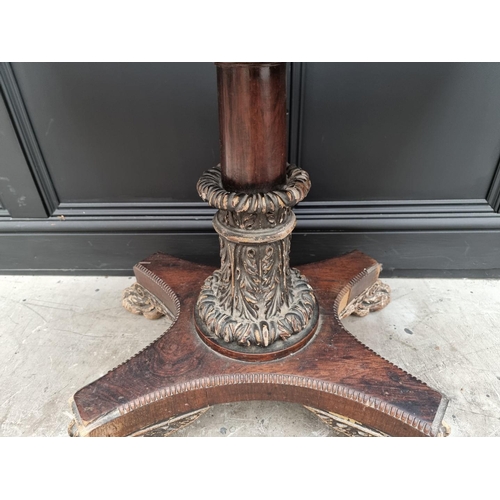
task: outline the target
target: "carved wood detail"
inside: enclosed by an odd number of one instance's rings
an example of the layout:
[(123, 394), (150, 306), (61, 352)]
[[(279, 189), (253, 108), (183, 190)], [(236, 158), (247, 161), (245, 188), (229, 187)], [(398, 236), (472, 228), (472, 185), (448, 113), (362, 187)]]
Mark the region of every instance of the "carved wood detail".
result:
[(377, 311), (387, 306), (390, 301), (390, 286), (379, 280), (372, 285), (351, 302), (340, 312), (339, 316), (342, 320), (352, 314), (363, 317), (372, 312)]
[[(347, 437), (390, 437), (389, 435), (374, 428), (368, 426), (360, 422), (345, 416), (311, 407), (304, 405), (304, 407), (313, 413), (327, 425), (333, 429), (336, 433), (341, 434)], [(442, 422), (437, 433), (436, 437), (449, 437), (451, 430), (450, 426), (446, 422)]]
[(133, 437), (166, 437), (189, 425), (195, 421), (209, 409), (209, 406), (180, 416), (171, 418), (165, 421), (141, 430), (131, 435)]
[(291, 208), (306, 196), (310, 188), (310, 179), (305, 171), (295, 166), (288, 166), (286, 186), (266, 193), (239, 193), (226, 191), (222, 185), (220, 168), (216, 167), (204, 173), (197, 186), (201, 198), (219, 210), (214, 218), (214, 226), (220, 237), (221, 268), (213, 273), (204, 283), (198, 299), (196, 320), (199, 328), (210, 337), (216, 337), (227, 343), (235, 342), (243, 346), (255, 345), (266, 347), (279, 340), (287, 341), (290, 337), (310, 329), (317, 312), (317, 302), (312, 289), (304, 276), (289, 266), (290, 234), (295, 225), (295, 217)]
[(313, 413), (336, 432), (347, 437), (387, 437), (388, 435), (382, 432), (362, 424), (362, 423), (335, 413), (325, 411), (307, 406), (303, 406)]
[(135, 267), (136, 278), (141, 285), (152, 292), (175, 314), (175, 320), (169, 327), (166, 333), (134, 357), (75, 394), (73, 408), (76, 420), (70, 432), (82, 436), (131, 435), (141, 430), (164, 422), (170, 418), (216, 404), (234, 401), (271, 400), (294, 402), (344, 416), (388, 435), (407, 436), (440, 436), (443, 415), (446, 408), (446, 398), (364, 346), (345, 330), (338, 317), (338, 309), (343, 297), (357, 296), (377, 281), (380, 265), (359, 251), (339, 258), (299, 267), (300, 272), (307, 275), (317, 294), (320, 311), (317, 331), (312, 340), (294, 354), (271, 362), (249, 363), (219, 355), (202, 342), (193, 327), (193, 315), (196, 303), (196, 290), (214, 269), (158, 254)]
[(173, 316), (163, 303), (138, 283), (135, 283), (123, 291), (122, 305), (125, 309), (134, 314), (142, 314), (147, 319), (153, 320), (158, 319), (163, 316), (169, 317), (169, 319), (173, 319)]
[(361, 433), (365, 426), (375, 432), (398, 436), (438, 436), (447, 402), (443, 396), (364, 346), (345, 329), (338, 316), (379, 309), (388, 303), (388, 288), (376, 283), (382, 266), (360, 252), (294, 269), (289, 267), (290, 237), (296, 221), (292, 208), (306, 196), (311, 186), (307, 172), (295, 166), (285, 167), (285, 63), (218, 63), (218, 79), (222, 169), (218, 166), (204, 173), (196, 186), (200, 197), (218, 210), (212, 222), (220, 238), (221, 267), (217, 270), (158, 253), (134, 267), (138, 284), (125, 291), (124, 306), (132, 312), (154, 318), (171, 310), (175, 317), (167, 332), (135, 356), (73, 395), (74, 422), (69, 433), (81, 436), (165, 435), (175, 422), (187, 422), (210, 405), (235, 401), (264, 400), (288, 401), (318, 408), (342, 429), (341, 414)]

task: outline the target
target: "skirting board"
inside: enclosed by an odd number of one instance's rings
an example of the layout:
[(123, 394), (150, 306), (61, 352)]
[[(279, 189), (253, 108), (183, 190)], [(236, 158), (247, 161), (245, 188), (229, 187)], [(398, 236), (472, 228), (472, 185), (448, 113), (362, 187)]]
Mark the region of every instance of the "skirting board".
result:
[[(0, 274), (63, 274), (86, 275), (131, 275), (133, 265), (146, 256), (158, 251), (205, 265), (218, 265), (218, 240), (215, 233), (146, 232), (136, 231), (111, 232), (0, 233)], [(467, 231), (357, 232), (294, 232), (291, 259), (292, 266), (309, 263), (341, 255), (356, 249), (370, 255), (383, 264), (383, 277), (413, 277), (500, 278), (500, 230)]]

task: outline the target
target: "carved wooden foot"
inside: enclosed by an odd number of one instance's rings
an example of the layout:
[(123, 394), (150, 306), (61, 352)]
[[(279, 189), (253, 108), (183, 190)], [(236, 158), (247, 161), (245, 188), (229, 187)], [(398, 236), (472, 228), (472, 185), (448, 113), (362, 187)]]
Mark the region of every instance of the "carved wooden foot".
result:
[[(134, 268), (138, 283), (174, 313), (174, 323), (159, 339), (128, 361), (74, 394), (73, 409), (76, 418), (70, 434), (81, 436), (122, 436), (147, 434), (171, 424), (176, 417), (194, 414), (212, 405), (236, 401), (269, 400), (293, 402), (317, 409), (320, 416), (333, 415), (354, 423), (359, 431), (372, 435), (409, 436), (437, 436), (443, 433), (442, 418), (448, 401), (439, 393), (376, 354), (353, 337), (342, 325), (339, 314), (362, 296), (367, 300), (367, 292), (377, 283), (380, 267), (376, 261), (357, 251), (342, 257), (300, 267), (299, 272), (306, 276), (315, 292), (319, 306), (319, 318), (312, 337), (292, 355), (269, 361), (249, 362), (222, 355), (208, 346), (195, 328), (194, 311), (200, 288), (213, 269), (158, 253)], [(274, 343), (286, 349), (287, 338)], [(252, 346), (265, 352), (266, 347)]]
[[(166, 437), (191, 424), (207, 411), (210, 407), (206, 407), (199, 410), (175, 417), (170, 418), (164, 421), (143, 429), (142, 429), (130, 435), (133, 437)], [(80, 437), (78, 425), (76, 424), (76, 420), (72, 420), (68, 427), (68, 434), (72, 437)]]
[(320, 410), (306, 406), (304, 407), (315, 414), (320, 420), (333, 429), (336, 433), (341, 434), (347, 437), (387, 437), (388, 435), (354, 420), (334, 413)]
[(367, 315), (368, 313), (377, 311), (387, 306), (390, 301), (390, 287), (378, 279), (374, 284), (363, 292), (342, 310), (339, 315), (342, 320), (352, 314), (363, 317)]
[[(347, 437), (388, 437), (389, 435), (347, 417), (330, 412), (320, 410), (306, 406), (304, 407), (312, 412), (326, 424), (334, 430), (337, 434), (341, 434)], [(451, 428), (443, 421), (437, 435), (439, 437), (446, 437), (450, 434)]]
[(135, 283), (123, 291), (122, 305), (125, 309), (134, 314), (142, 314), (146, 319), (155, 320), (165, 315), (173, 320), (173, 317), (171, 313), (164, 304), (146, 289), (138, 283)]

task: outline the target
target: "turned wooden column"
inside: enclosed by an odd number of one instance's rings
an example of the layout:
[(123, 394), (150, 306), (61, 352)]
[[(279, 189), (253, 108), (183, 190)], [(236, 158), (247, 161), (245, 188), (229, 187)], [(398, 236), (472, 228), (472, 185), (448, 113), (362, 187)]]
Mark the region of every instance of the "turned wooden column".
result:
[(196, 324), (203, 339), (220, 352), (240, 358), (256, 346), (261, 347), (254, 354), (267, 347), (269, 352), (280, 351), (285, 353), (283, 342), (289, 348), (298, 348), (312, 333), (318, 317), (318, 308), (314, 294), (306, 279), (289, 266), (290, 236), (295, 226), (295, 216), (291, 208), (306, 196), (310, 188), (308, 173), (299, 168), (286, 164), (286, 82), (285, 63), (217, 63), (220, 131), (221, 135), (221, 165), (205, 172), (198, 183), (198, 191), (201, 197), (218, 210), (214, 218), (214, 227), (220, 236), (221, 256), (221, 268), (208, 278), (202, 288), (197, 305)]
[(267, 192), (284, 184), (286, 179), (286, 63), (217, 63), (217, 68), (222, 184), (229, 191), (239, 191), (249, 193)]

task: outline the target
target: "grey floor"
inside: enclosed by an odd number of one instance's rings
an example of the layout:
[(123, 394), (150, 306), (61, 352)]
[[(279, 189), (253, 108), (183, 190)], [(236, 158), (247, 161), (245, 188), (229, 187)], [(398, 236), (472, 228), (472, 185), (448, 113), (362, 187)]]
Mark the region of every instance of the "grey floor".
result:
[[(131, 356), (160, 335), (168, 325), (167, 319), (148, 321), (125, 311), (120, 305), (121, 291), (133, 282), (133, 278), (119, 277), (0, 276), (0, 436), (66, 436), (68, 424), (72, 418), (68, 402), (73, 393)], [(392, 302), (386, 309), (363, 318), (351, 317), (345, 320), (346, 327), (363, 342), (378, 353), (446, 395), (451, 399), (444, 419), (451, 426), (451, 436), (500, 436), (500, 282), (491, 280), (387, 279), (393, 291)], [(266, 402), (252, 402), (216, 406), (210, 409), (194, 423), (178, 432), (176, 436), (332, 436), (333, 432), (306, 409), (298, 405)]]

